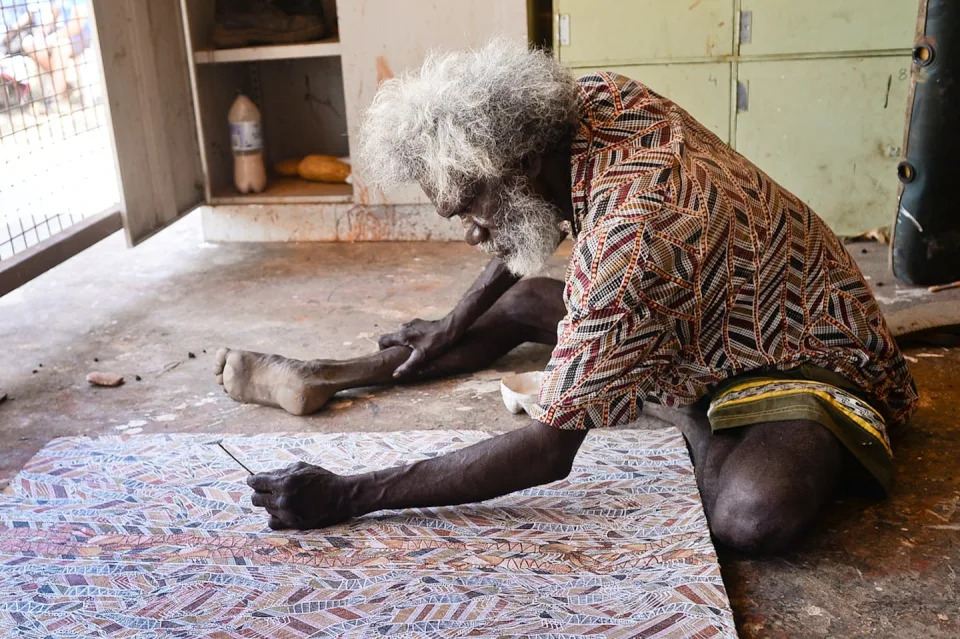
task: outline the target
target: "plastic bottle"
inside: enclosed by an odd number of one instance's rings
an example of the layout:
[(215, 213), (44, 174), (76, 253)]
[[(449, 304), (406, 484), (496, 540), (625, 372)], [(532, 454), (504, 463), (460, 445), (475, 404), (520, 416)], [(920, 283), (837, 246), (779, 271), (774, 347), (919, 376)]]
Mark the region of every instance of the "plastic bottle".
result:
[(263, 145), (260, 113), (254, 102), (244, 95), (240, 94), (231, 106), (228, 115), (231, 137), (231, 145), (234, 158), (234, 178), (236, 189), (242, 193), (258, 193), (264, 190), (267, 180), (263, 152)]

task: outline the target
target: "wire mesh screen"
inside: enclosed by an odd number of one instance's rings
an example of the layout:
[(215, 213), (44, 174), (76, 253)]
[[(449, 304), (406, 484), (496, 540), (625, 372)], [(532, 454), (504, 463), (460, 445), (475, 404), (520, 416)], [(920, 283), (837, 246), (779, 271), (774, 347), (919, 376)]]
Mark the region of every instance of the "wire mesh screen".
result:
[(0, 190), (0, 262), (66, 229), (83, 218), (101, 212), (120, 201), (104, 103), (104, 94), (96, 44), (93, 37), (92, 11), (89, 0), (0, 0)]

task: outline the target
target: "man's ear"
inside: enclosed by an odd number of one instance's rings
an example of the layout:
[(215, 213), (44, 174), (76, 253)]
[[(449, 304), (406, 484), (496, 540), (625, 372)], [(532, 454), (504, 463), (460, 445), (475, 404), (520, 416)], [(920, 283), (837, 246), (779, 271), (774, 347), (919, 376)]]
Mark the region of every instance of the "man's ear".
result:
[(531, 179), (538, 177), (542, 171), (543, 165), (541, 154), (537, 153), (527, 153), (521, 160), (521, 167), (524, 173)]

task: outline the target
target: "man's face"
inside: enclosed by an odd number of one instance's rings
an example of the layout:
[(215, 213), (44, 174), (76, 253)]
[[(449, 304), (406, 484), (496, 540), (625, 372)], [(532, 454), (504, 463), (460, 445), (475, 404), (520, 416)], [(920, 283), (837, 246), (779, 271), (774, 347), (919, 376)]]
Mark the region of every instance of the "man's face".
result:
[(459, 216), (464, 228), (464, 238), (466, 242), (502, 259), (513, 273), (520, 276), (534, 274), (542, 269), (562, 239), (563, 233), (560, 228), (561, 215), (558, 209), (536, 192), (530, 179), (521, 173), (505, 179), (497, 179), (475, 182), (463, 190), (457, 204), (437, 203), (428, 187), (423, 188), (437, 207), (438, 213), (445, 218)]

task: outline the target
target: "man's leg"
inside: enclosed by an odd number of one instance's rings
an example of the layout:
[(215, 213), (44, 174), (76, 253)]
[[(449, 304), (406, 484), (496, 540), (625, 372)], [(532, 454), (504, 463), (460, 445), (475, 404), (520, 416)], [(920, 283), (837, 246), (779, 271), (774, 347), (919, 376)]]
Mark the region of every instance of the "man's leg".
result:
[(677, 421), (691, 449), (697, 480), (711, 532), (719, 543), (744, 552), (771, 553), (786, 550), (813, 526), (818, 515), (835, 490), (843, 466), (844, 450), (838, 439), (819, 423), (803, 420), (762, 423), (713, 433), (705, 413), (690, 409)]
[[(336, 392), (357, 387), (394, 384), (393, 371), (409, 357), (410, 349), (406, 347), (391, 347), (373, 354), (349, 360), (316, 360), (304, 361), (245, 351), (222, 349), (217, 353), (216, 376), (228, 394), (238, 401), (280, 407), (296, 415), (306, 415), (320, 409)], [(519, 282), (503, 295), (464, 335), (450, 350), (424, 365), (414, 381), (467, 373), (486, 367), (523, 342), (555, 343), (557, 325), (565, 313), (562, 297), (563, 282), (546, 278), (533, 278)]]

